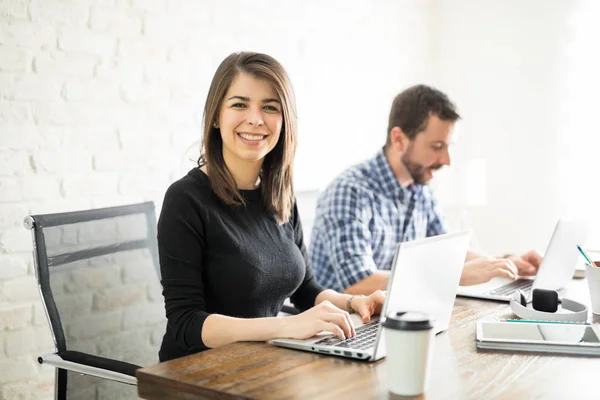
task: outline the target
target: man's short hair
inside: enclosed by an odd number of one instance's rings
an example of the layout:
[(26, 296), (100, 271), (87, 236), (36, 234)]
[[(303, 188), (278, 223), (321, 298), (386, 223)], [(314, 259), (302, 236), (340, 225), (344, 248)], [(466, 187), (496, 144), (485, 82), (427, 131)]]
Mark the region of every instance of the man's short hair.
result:
[(450, 101), (447, 95), (434, 88), (422, 84), (413, 86), (403, 91), (395, 97), (390, 111), (386, 144), (387, 148), (391, 142), (390, 133), (395, 126), (400, 127), (409, 139), (412, 140), (416, 137), (418, 133), (426, 129), (428, 118), (431, 115), (435, 115), (440, 119), (446, 121), (455, 121), (461, 118), (457, 112), (455, 105)]

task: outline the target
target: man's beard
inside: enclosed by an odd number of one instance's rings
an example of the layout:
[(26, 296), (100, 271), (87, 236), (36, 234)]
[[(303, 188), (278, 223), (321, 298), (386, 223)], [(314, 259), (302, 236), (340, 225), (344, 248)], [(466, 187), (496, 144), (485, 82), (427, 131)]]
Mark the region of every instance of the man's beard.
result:
[(427, 175), (427, 172), (430, 170), (435, 171), (440, 169), (444, 165), (440, 164), (435, 164), (429, 167), (425, 167), (417, 162), (412, 160), (413, 145), (411, 144), (403, 155), (402, 157), (402, 161), (412, 178), (415, 183), (423, 185), (427, 184), (430, 179)]

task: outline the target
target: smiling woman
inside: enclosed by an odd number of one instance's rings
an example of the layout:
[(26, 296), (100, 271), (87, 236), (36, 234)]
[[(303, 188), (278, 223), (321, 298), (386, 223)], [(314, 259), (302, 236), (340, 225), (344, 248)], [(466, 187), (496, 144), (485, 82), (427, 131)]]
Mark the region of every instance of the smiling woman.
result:
[(288, 77), (280, 63), (267, 55), (254, 53), (235, 53), (226, 58), (217, 70), (209, 91), (204, 111), (204, 128), (203, 151), (197, 164), (209, 175), (213, 190), (224, 203), (230, 205), (245, 204), (237, 189), (253, 189), (258, 185), (254, 177), (259, 176), (263, 200), (267, 208), (282, 222), (289, 219), (293, 198), (292, 181), (294, 156), (296, 149), (296, 115), (294, 94)]
[[(238, 341), (255, 341), (282, 338), (304, 339), (327, 330), (342, 338), (356, 335), (348, 311), (357, 310), (366, 322), (372, 314), (380, 312), (385, 296), (380, 290), (369, 296), (351, 296), (324, 289), (317, 284), (309, 264), (292, 184), (293, 161), (296, 145), (296, 118), (294, 98), (289, 80), (282, 66), (270, 56), (254, 53), (239, 53), (228, 56), (216, 70), (205, 105), (203, 149), (197, 166), (168, 188), (158, 224), (158, 244), (163, 292), (168, 323), (159, 354), (162, 361)], [(287, 297), (302, 314), (277, 318)]]
[[(233, 175), (243, 182), (247, 176), (257, 176), (260, 170), (263, 158), (272, 151), (279, 139), (283, 119), (281, 111), (281, 103), (272, 85), (264, 80), (242, 73), (234, 79), (222, 103), (218, 120), (215, 125), (219, 128), (223, 145), (223, 157)], [(250, 181), (240, 184), (240, 189), (254, 189), (258, 183)]]

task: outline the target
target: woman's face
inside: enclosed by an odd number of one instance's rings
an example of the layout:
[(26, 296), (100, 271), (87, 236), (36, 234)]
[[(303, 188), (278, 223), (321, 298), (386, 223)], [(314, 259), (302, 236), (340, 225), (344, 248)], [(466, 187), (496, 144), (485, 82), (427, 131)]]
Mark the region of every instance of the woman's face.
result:
[(244, 73), (239, 73), (233, 80), (221, 104), (221, 108), (217, 124), (220, 129), (223, 145), (223, 156), (226, 162), (251, 162), (262, 161), (267, 154), (273, 149), (279, 140), (283, 119), (282, 108), (280, 99), (272, 85), (266, 81)]

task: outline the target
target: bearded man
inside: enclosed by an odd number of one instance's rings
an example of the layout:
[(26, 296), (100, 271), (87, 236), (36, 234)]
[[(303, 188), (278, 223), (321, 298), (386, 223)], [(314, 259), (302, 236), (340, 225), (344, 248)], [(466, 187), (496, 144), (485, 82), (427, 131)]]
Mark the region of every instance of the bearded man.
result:
[[(386, 290), (395, 250), (398, 243), (446, 233), (447, 229), (431, 189), (427, 184), (439, 169), (451, 164), (449, 149), (455, 124), (460, 118), (455, 106), (443, 92), (425, 85), (416, 85), (401, 92), (394, 100), (390, 111), (386, 144), (373, 158), (348, 169), (335, 179), (319, 197), (310, 245), (310, 257), (318, 282), (325, 287), (350, 294), (368, 294), (378, 289)], [(498, 276), (514, 279), (518, 276), (528, 276), (536, 274), (542, 259), (536, 251), (530, 251), (520, 256), (511, 256), (500, 258), (484, 256), (468, 251), (460, 282), (462, 286), (479, 284)]]

